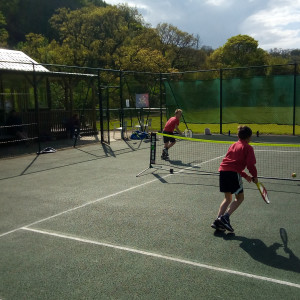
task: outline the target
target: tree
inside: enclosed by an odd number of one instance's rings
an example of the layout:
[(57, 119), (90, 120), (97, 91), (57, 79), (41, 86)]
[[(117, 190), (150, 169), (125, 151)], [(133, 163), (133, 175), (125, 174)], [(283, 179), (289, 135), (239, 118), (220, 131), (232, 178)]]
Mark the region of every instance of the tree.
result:
[(7, 30), (9, 34), (9, 38), (8, 42), (11, 47), (15, 46), (17, 43), (25, 41), (25, 36), (30, 33), (42, 34), (51, 40), (55, 37), (48, 22), (50, 18), (55, 12), (59, 8), (65, 7), (73, 10), (88, 6), (95, 6), (104, 7), (108, 5), (102, 0), (14, 0), (6, 1), (2, 0), (0, 3), (0, 9), (5, 17), (7, 22)]
[(266, 64), (268, 60), (268, 53), (262, 49), (258, 47), (258, 42), (253, 38), (247, 35), (239, 35), (229, 38), (225, 45), (215, 50), (211, 55), (209, 60), (212, 67), (221, 68), (227, 67), (228, 68), (240, 67), (253, 66), (258, 66)]
[[(204, 64), (206, 57), (204, 50), (198, 50), (200, 40), (199, 36), (194, 37), (193, 35), (187, 33), (180, 30), (176, 27), (170, 24), (165, 23), (161, 23), (157, 25), (156, 30), (160, 38), (161, 44), (161, 49), (162, 55), (168, 59), (171, 63), (171, 67), (181, 70), (185, 70), (193, 68), (198, 68), (200, 64)], [(195, 62), (198, 64), (195, 67)]]
[(72, 50), (73, 64), (80, 66), (98, 67), (107, 68), (115, 68), (112, 57), (116, 52), (118, 48), (126, 45), (127, 41), (135, 37), (143, 28), (141, 17), (136, 10), (125, 6), (91, 7), (86, 7), (79, 10), (72, 11), (64, 8), (60, 9), (50, 20), (52, 27), (58, 32), (59, 38), (59, 43), (63, 46), (67, 47)]
[(48, 39), (42, 35), (38, 34), (31, 33), (26, 36), (26, 42), (18, 43), (18, 49), (24, 52), (31, 57), (40, 62), (50, 64), (73, 65), (72, 52), (70, 48), (64, 45), (62, 47), (57, 41), (53, 40), (49, 43)]
[(82, 66), (141, 71), (164, 72), (171, 70), (171, 65), (157, 48), (160, 46), (160, 40), (155, 30), (144, 25), (143, 20), (136, 10), (124, 5), (124, 6), (100, 8), (88, 7), (73, 11), (65, 8), (59, 9), (55, 15), (50, 19), (51, 24), (58, 34), (59, 37), (58, 41), (53, 40), (49, 43), (48, 39), (44, 35), (31, 33), (26, 36), (26, 42), (19, 44), (19, 49), (25, 52), (38, 61), (49, 63)]
[(290, 62), (294, 63), (298, 63), (299, 65), (300, 61), (300, 49), (295, 49), (290, 52), (291, 59), (290, 57)]
[(117, 69), (126, 70), (136, 71), (155, 72), (167, 72), (173, 70), (169, 61), (164, 57), (159, 49), (160, 45), (160, 40), (155, 30), (147, 27), (143, 27), (142, 29), (137, 32), (135, 37), (128, 39), (124, 42), (123, 46), (117, 49), (113, 57), (114, 62)]
[[(154, 50), (145, 48), (141, 48), (138, 52), (134, 47), (121, 47), (114, 56), (116, 65), (119, 65), (120, 69), (130, 71), (151, 72), (155, 73), (177, 71), (177, 70), (172, 69), (170, 64), (162, 55), (158, 50)], [(126, 55), (122, 54), (126, 53)]]
[(0, 10), (0, 47), (4, 47), (4, 49), (7, 45), (7, 41), (9, 36), (8, 34), (8, 30), (7, 32), (6, 27), (7, 24), (5, 18)]

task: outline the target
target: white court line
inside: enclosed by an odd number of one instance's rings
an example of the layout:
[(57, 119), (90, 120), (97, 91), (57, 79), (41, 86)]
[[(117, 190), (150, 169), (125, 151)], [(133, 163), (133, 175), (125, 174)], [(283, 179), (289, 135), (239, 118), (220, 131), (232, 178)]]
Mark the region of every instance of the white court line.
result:
[(174, 262), (192, 266), (207, 269), (236, 275), (269, 282), (288, 286), (293, 287), (300, 288), (300, 284), (293, 283), (262, 276), (242, 272), (233, 270), (216, 267), (209, 265), (203, 264), (188, 260), (173, 257), (155, 253), (122, 246), (90, 240), (72, 236), (51, 232), (34, 229), (30, 228), (22, 227), (21, 230), (23, 230), (38, 233), (45, 235), (66, 239), (99, 246), (111, 248), (132, 253), (138, 254), (155, 258), (162, 259)]
[[(0, 234), (0, 238), (15, 232), (19, 230), (23, 227), (29, 227), (48, 220), (62, 215), (76, 210), (87, 206), (107, 199), (118, 195), (130, 191), (159, 180), (160, 179), (156, 178), (154, 179), (146, 182), (132, 187), (127, 189), (122, 190), (118, 192), (105, 196), (101, 198), (87, 202), (83, 204), (56, 214), (45, 218), (34, 222), (29, 224), (12, 230), (4, 233)], [(220, 156), (201, 163), (202, 164), (209, 162), (216, 159), (218, 159), (222, 156)], [(169, 174), (164, 176), (161, 178), (165, 178), (170, 176), (173, 174)], [(180, 172), (176, 172), (174, 173), (178, 173)], [(187, 168), (188, 169), (191, 167)]]
[[(4, 236), (8, 235), (22, 229), (22, 227), (29, 227), (48, 220), (62, 215), (76, 210), (96, 203), (121, 194), (138, 188), (156, 181), (160, 180), (156, 178), (154, 179), (146, 182), (120, 191), (97, 199), (95, 200), (90, 201), (83, 204), (67, 210), (61, 212), (45, 218), (34, 222), (29, 224), (15, 229), (4, 233), (0, 234), (0, 238)], [(171, 174), (169, 174), (162, 177), (165, 178), (172, 175)]]
[(300, 153), (300, 151), (298, 150), (268, 150), (270, 149), (266, 150), (259, 150), (256, 148), (253, 150), (256, 152), (273, 152), (277, 153), (275, 152), (282, 153)]

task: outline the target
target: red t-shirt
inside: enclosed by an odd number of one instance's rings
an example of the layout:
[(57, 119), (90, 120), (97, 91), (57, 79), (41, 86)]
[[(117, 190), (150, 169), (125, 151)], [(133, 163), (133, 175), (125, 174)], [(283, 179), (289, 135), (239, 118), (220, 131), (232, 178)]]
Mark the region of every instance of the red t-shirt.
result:
[(225, 157), (219, 167), (219, 171), (233, 171), (239, 173), (242, 177), (246, 178), (248, 175), (243, 171), (247, 167), (250, 173), (253, 177), (257, 177), (256, 160), (254, 152), (253, 147), (249, 145), (247, 141), (241, 140), (230, 146)]
[(164, 130), (165, 131), (170, 132), (174, 132), (176, 124), (178, 127), (179, 123), (179, 119), (178, 119), (175, 117), (171, 117), (167, 122), (165, 125)]

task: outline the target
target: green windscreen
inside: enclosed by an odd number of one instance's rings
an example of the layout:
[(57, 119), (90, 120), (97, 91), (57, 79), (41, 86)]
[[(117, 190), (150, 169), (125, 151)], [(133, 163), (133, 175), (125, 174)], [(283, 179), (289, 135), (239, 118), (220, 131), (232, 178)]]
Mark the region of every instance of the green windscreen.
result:
[(260, 77), (240, 79), (227, 79), (223, 80), (223, 95), (223, 103), (222, 101), (223, 112), (222, 117), (223, 123), (240, 123), (273, 124), (278, 124), (293, 125), (293, 108), (294, 86), (294, 76), (290, 75), (286, 75), (284, 76)]
[(165, 81), (166, 103), (170, 116), (173, 115), (175, 108), (182, 108), (184, 113), (184, 118), (187, 123), (204, 124), (234, 123), (247, 124), (268, 124), (293, 125), (294, 107), (294, 98), (296, 103), (295, 116), (295, 124), (300, 126), (300, 101), (299, 76), (296, 77), (296, 86), (294, 75), (277, 75), (273, 76), (260, 76), (249, 78), (237, 78), (223, 79), (220, 84), (220, 79), (187, 81), (183, 80), (175, 81)]
[(213, 80), (180, 81), (164, 81), (166, 96), (166, 104), (169, 113), (169, 117), (174, 114), (175, 108), (181, 108), (184, 112), (184, 118), (187, 123), (194, 123), (198, 124), (205, 123), (217, 124), (220, 120), (220, 79), (215, 79)]

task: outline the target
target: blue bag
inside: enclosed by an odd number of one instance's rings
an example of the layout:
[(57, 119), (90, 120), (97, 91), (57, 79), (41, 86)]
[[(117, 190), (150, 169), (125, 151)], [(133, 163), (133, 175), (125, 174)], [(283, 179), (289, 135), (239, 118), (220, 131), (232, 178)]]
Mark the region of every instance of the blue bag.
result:
[(135, 132), (134, 131), (130, 137), (133, 140), (142, 140), (148, 138), (149, 138), (149, 137), (148, 133), (144, 132), (136, 131)]

